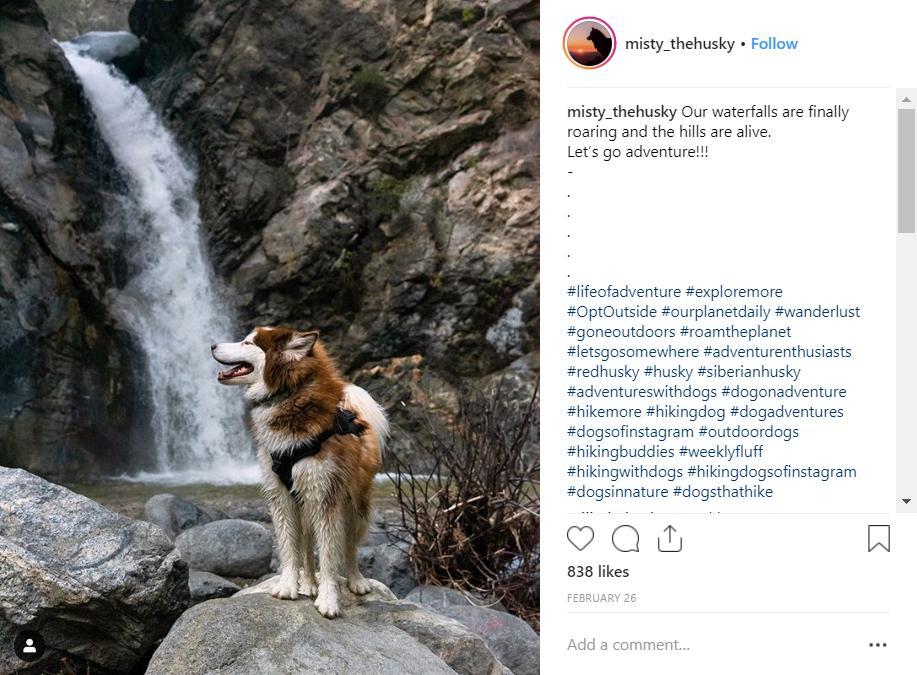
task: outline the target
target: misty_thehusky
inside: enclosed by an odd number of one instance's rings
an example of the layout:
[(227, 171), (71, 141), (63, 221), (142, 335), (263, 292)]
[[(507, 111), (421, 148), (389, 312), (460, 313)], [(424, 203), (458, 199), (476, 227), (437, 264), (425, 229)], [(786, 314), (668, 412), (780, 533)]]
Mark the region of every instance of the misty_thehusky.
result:
[(314, 329), (305, 331), (284, 327), (257, 327), (241, 341), (211, 345), (212, 358), (228, 368), (217, 375), (221, 384), (242, 386), (250, 411), (250, 423), (262, 477), (262, 490), (269, 507), (279, 551), (280, 569), (270, 592), (276, 598), (295, 600), (300, 594), (314, 598), (315, 607), (328, 619), (340, 615), (339, 579), (343, 576), (350, 591), (359, 595), (372, 589), (358, 567), (357, 548), (369, 525), (374, 475), (381, 469), (383, 449), (390, 431), (385, 411), (364, 389), (346, 381)]

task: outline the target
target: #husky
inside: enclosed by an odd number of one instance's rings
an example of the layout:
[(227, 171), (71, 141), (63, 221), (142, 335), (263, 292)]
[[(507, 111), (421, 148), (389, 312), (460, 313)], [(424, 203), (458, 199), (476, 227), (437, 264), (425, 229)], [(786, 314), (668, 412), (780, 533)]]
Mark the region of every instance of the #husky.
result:
[[(304, 332), (287, 328), (259, 327), (240, 342), (215, 344), (211, 347), (213, 358), (229, 368), (217, 376), (222, 384), (246, 386), (245, 396), (251, 405), (251, 424), (262, 474), (263, 490), (267, 498), (279, 546), (281, 569), (271, 592), (275, 598), (296, 599), (299, 593), (315, 598), (315, 605), (321, 614), (329, 618), (340, 615), (338, 578), (342, 573), (351, 592), (365, 595), (371, 587), (359, 570), (356, 557), (357, 547), (368, 527), (373, 477), (381, 467), (381, 453), (388, 434), (388, 422), (382, 409), (364, 389), (346, 382), (318, 339), (317, 331)], [(318, 549), (318, 577), (315, 566), (315, 545)]]

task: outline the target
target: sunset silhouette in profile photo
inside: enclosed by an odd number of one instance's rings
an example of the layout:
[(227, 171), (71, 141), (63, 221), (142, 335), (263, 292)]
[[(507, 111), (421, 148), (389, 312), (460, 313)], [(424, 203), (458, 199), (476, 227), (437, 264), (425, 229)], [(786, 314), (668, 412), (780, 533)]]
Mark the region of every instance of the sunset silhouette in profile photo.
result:
[(615, 52), (616, 44), (614, 33), (610, 26), (602, 20), (595, 17), (584, 17), (575, 21), (568, 27), (564, 37), (564, 48), (569, 58), (574, 64), (584, 68), (596, 68), (608, 62)]

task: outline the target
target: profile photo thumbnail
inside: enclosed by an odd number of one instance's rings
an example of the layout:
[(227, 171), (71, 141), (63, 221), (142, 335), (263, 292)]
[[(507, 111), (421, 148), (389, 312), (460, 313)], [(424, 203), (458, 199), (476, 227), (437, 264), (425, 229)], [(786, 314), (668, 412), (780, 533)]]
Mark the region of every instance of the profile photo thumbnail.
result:
[(592, 69), (605, 65), (613, 56), (616, 50), (617, 43), (614, 31), (608, 23), (597, 17), (582, 17), (572, 22), (565, 31), (564, 38), (564, 51), (573, 64), (581, 68)]

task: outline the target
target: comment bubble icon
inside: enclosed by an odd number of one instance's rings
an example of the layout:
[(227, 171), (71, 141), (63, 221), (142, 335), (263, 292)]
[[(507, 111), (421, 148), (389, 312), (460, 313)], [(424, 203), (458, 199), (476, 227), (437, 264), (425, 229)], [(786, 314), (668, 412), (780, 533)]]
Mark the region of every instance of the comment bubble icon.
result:
[(619, 552), (639, 552), (639, 532), (633, 526), (627, 525), (620, 525), (612, 532), (612, 544)]

